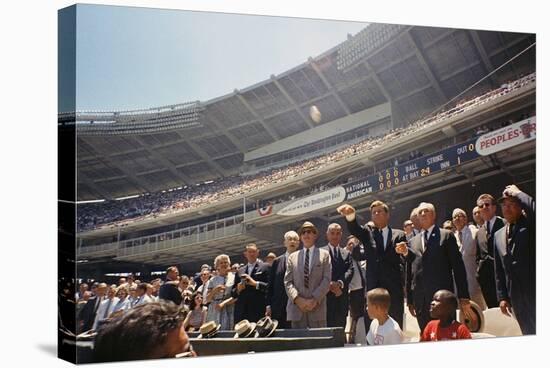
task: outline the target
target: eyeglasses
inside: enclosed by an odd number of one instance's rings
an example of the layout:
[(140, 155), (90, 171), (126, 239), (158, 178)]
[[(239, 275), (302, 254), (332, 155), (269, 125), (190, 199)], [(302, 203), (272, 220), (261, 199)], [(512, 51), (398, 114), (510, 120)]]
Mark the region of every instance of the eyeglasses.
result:
[(479, 208), (490, 207), (492, 206), (492, 203), (488, 202), (484, 202), (484, 203), (478, 205)]
[(308, 229), (307, 230), (303, 230), (302, 233), (303, 234), (316, 234), (316, 231)]
[(453, 215), (453, 219), (461, 218), (465, 218), (466, 217), (462, 214), (458, 214), (454, 216)]

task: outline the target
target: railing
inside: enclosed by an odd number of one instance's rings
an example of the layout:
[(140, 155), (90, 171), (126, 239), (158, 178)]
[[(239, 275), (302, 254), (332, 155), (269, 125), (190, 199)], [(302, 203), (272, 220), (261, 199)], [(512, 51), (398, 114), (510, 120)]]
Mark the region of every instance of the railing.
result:
[[(421, 130), (427, 131), (440, 124), (466, 112), (479, 108), (484, 104), (502, 98), (512, 92), (517, 91), (526, 86), (534, 88), (531, 84), (536, 82), (536, 73), (532, 73), (512, 82), (506, 84), (497, 89), (488, 92), (480, 96), (471, 99), (439, 114), (432, 115), (425, 119), (413, 123), (399, 130), (400, 135), (394, 138), (389, 137), (397, 143), (401, 144), (400, 138), (412, 135), (420, 134)], [(336, 163), (352, 156), (361, 155), (372, 152), (376, 144), (372, 141), (365, 141), (365, 145), (357, 144), (356, 152), (352, 155), (345, 152), (334, 151), (330, 154), (336, 154), (341, 153), (342, 157), (332, 160), (331, 163)], [(265, 188), (267, 186), (279, 182), (276, 179), (268, 180), (255, 186), (256, 190), (246, 193), (246, 195), (251, 195), (251, 193)], [(303, 170), (300, 175), (304, 178), (313, 171), (322, 170), (327, 164), (314, 165), (309, 169)], [(237, 190), (233, 186), (220, 194), (221, 199), (215, 201), (220, 202), (235, 196), (229, 192)], [(195, 207), (191, 206), (182, 210), (175, 210), (171, 213), (179, 213), (192, 210), (197, 210), (201, 207)], [(139, 222), (139, 218), (120, 220), (119, 223)], [(101, 225), (99, 228), (113, 225), (113, 223)], [(386, 146), (393, 142), (390, 141), (383, 144)], [(318, 157), (315, 159), (321, 159), (324, 157)], [(274, 173), (278, 170), (283, 170), (278, 168)], [(386, 139), (382, 137), (380, 140)], [(348, 146), (348, 150), (352, 148)], [(286, 177), (290, 176), (280, 175)]]
[[(151, 253), (170, 249), (179, 248), (179, 247), (204, 242), (211, 241), (242, 234), (244, 231), (244, 223), (240, 223), (220, 228), (215, 228), (210, 230), (203, 228), (207, 231), (199, 231), (199, 229), (192, 233), (178, 237), (172, 237), (160, 238), (163, 234), (151, 236), (151, 238), (156, 238), (156, 241), (147, 243), (142, 245), (123, 247), (119, 248), (117, 252), (117, 257), (125, 257)], [(198, 228), (206, 225), (199, 225)]]
[(106, 252), (123, 256), (149, 252), (177, 247), (183, 245), (219, 239), (229, 236), (237, 235), (242, 233), (244, 217), (242, 214), (206, 223), (161, 233), (135, 238), (91, 246), (83, 246), (79, 248), (78, 257), (93, 256)]

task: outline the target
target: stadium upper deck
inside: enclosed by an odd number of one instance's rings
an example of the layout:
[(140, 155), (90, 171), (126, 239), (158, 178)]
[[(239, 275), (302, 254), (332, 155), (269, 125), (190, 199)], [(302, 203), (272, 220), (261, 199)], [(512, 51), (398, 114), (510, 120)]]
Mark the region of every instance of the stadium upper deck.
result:
[[(231, 176), (240, 173), (245, 152), (315, 127), (308, 115), (308, 108), (314, 103), (323, 114), (323, 124), (386, 102), (391, 104), (392, 128), (402, 127), (405, 122), (415, 121), (448, 101), (536, 41), (532, 34), (373, 24), (340, 45), (286, 72), (239, 91), (202, 103), (193, 103), (129, 112), (78, 112), (58, 115), (60, 124), (78, 121), (78, 200), (109, 199), (140, 193), (153, 192)], [(468, 92), (463, 98), (479, 95), (535, 70), (534, 47)], [(110, 124), (122, 124), (134, 130), (116, 134), (104, 129)]]
[[(382, 136), (369, 138), (329, 153), (282, 168), (273, 169), (256, 175), (226, 179), (219, 182), (136, 198), (124, 201), (117, 201), (79, 206), (78, 217), (80, 230), (86, 230), (92, 219), (97, 227), (130, 225), (135, 229), (148, 223), (153, 227), (171, 222), (185, 220), (184, 212), (190, 213), (193, 218), (200, 219), (208, 209), (214, 205), (217, 213), (221, 215), (223, 202), (233, 202), (233, 209), (238, 208), (241, 197), (248, 197), (249, 203), (271, 201), (286, 192), (295, 194), (300, 185), (300, 179), (304, 180), (312, 172), (318, 171), (318, 175), (327, 175), (326, 167), (336, 164), (335, 172), (330, 174), (332, 184), (343, 173), (344, 180), (353, 173), (347, 171), (345, 162), (361, 161), (368, 157), (374, 170), (383, 165), (383, 157), (379, 152), (382, 147), (394, 146), (399, 143), (398, 154), (384, 150), (386, 154), (403, 162), (402, 151), (423, 146), (419, 143), (420, 137), (416, 137), (411, 145), (411, 136), (418, 135), (429, 137), (429, 145), (433, 147), (442, 139), (436, 133), (445, 132), (443, 139), (453, 138), (455, 143), (462, 130), (471, 135), (470, 129), (476, 128), (480, 118), (474, 118), (476, 111), (487, 109), (486, 115), (497, 119), (499, 115), (493, 111), (501, 104), (506, 104), (507, 110), (514, 111), (514, 101), (518, 102), (518, 96), (533, 96), (536, 78), (534, 73), (509, 84), (504, 85), (481, 96), (461, 102), (449, 110), (409, 125), (405, 128), (398, 128)], [(312, 189), (321, 185), (317, 178), (308, 182)], [(534, 99), (521, 97), (519, 101), (526, 100), (528, 105)], [(282, 183), (284, 189), (277, 189)], [(521, 108), (526, 102), (520, 102)], [(298, 182), (298, 188), (292, 182)], [(459, 123), (465, 120), (468, 124)]]

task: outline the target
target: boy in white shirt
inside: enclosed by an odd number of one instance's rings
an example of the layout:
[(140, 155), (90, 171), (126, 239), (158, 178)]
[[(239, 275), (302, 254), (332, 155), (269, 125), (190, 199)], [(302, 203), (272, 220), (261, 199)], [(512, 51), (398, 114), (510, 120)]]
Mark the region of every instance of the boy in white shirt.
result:
[(397, 322), (389, 316), (388, 312), (390, 307), (390, 294), (386, 289), (380, 288), (370, 290), (367, 294), (367, 311), (369, 316), (372, 320), (367, 337), (367, 343), (370, 345), (379, 345), (398, 344), (403, 342), (403, 334)]

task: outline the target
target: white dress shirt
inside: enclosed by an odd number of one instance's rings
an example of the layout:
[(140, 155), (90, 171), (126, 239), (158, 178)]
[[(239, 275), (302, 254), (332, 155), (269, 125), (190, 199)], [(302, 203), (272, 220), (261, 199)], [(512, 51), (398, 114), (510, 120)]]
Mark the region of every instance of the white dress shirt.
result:
[(99, 306), (94, 320), (93, 329), (96, 330), (99, 322), (109, 317), (109, 316), (113, 311), (115, 306), (118, 302), (119, 298), (115, 297), (111, 299), (107, 298), (101, 301)]

